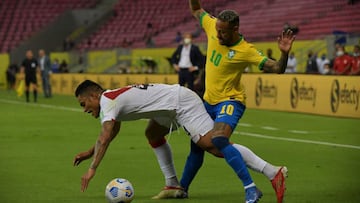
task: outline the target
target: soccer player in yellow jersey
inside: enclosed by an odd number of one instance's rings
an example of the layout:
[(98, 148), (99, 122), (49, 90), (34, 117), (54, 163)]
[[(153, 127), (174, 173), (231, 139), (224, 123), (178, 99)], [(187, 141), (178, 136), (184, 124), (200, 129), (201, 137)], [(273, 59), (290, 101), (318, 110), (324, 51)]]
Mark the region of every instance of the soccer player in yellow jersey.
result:
[[(282, 33), (278, 40), (278, 45), (281, 52), (281, 57), (279, 61), (272, 60), (264, 56), (254, 48), (252, 44), (247, 43), (239, 32), (239, 16), (235, 11), (229, 10), (224, 10), (215, 18), (202, 9), (199, 0), (189, 0), (191, 11), (206, 33), (208, 41), (207, 48), (207, 58), (205, 70), (205, 91), (204, 95), (205, 107), (212, 118), (215, 122), (214, 127), (214, 135), (212, 139), (212, 143), (217, 149), (221, 151), (228, 164), (231, 166), (243, 183), (245, 190), (245, 203), (253, 203), (258, 202), (262, 195), (261, 191), (255, 185), (246, 167), (241, 154), (229, 143), (229, 139), (239, 120), (242, 116), (245, 110), (245, 91), (241, 84), (241, 76), (247, 66), (254, 65), (265, 72), (284, 73), (287, 65), (288, 55), (295, 37), (290, 30)], [(204, 153), (200, 148), (193, 144), (186, 163), (181, 181), (181, 185), (186, 191), (202, 164)], [(271, 177), (269, 177), (276, 192), (278, 202), (282, 203), (285, 189), (285, 175), (287, 171), (286, 167), (279, 167), (278, 172)]]

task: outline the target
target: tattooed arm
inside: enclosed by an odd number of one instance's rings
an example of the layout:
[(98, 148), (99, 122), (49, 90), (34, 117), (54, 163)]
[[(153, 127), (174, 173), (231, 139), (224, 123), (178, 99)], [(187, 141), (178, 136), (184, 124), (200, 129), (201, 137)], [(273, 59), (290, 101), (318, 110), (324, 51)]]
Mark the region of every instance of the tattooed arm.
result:
[(295, 34), (294, 36), (291, 30), (287, 30), (287, 31), (282, 32), (281, 36), (278, 37), (278, 45), (279, 49), (281, 52), (281, 57), (279, 61), (276, 61), (269, 59), (265, 62), (263, 69), (264, 69), (264, 72), (271, 73), (280, 73), (278, 74), (284, 73), (287, 66), (288, 54), (290, 51), (293, 43), (295, 39)]
[(107, 121), (103, 123), (101, 133), (94, 147), (94, 151), (93, 153), (94, 157), (89, 169), (86, 174), (83, 175), (82, 180), (81, 191), (85, 191), (90, 181), (93, 177), (95, 175), (96, 169), (99, 165), (104, 156), (107, 149), (110, 143), (115, 137), (119, 131), (120, 129), (120, 122), (111, 121)]

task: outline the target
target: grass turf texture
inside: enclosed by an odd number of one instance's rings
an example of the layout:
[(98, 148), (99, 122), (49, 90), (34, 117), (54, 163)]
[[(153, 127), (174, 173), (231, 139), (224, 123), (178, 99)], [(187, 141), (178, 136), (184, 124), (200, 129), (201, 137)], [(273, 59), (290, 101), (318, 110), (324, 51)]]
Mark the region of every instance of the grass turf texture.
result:
[[(164, 202), (169, 203), (182, 202), (195, 203), (244, 202), (244, 195), (242, 184), (223, 160), (207, 155), (203, 166), (190, 189), (190, 199), (182, 200), (150, 200), (152, 196), (158, 193), (165, 184), (155, 157), (144, 136), (146, 121), (124, 122), (118, 136), (111, 144), (86, 193), (80, 192), (80, 178), (87, 170), (90, 162), (86, 161), (76, 168), (72, 166), (73, 157), (79, 152), (87, 150), (94, 144), (100, 129), (99, 121), (82, 112), (74, 97), (56, 95), (51, 99), (44, 99), (40, 96), (37, 104), (26, 104), (23, 98), (16, 98), (15, 93), (0, 91), (0, 198), (1, 203), (32, 202), (72, 202), (76, 203), (105, 202), (104, 191), (107, 182), (116, 177), (126, 178), (131, 181), (135, 189), (135, 198), (133, 202), (146, 203)], [(306, 143), (260, 138), (234, 134), (231, 141), (243, 144), (271, 163), (287, 165), (289, 170), (288, 188), (285, 199), (288, 203), (303, 203), (360, 202), (360, 149), (338, 147)], [(236, 131), (240, 132), (255, 133), (275, 137), (302, 139), (360, 146), (360, 120), (280, 112), (254, 110), (248, 109)], [(180, 178), (189, 148), (189, 139), (182, 130), (173, 132), (169, 140), (172, 147), (177, 173)], [(270, 183), (263, 175), (251, 171), (254, 180), (264, 194), (261, 202), (276, 202), (275, 195)], [(52, 106), (68, 107), (74, 109), (57, 109)], [(303, 133), (294, 133), (290, 130), (297, 130)], [(273, 127), (270, 129), (263, 126)]]

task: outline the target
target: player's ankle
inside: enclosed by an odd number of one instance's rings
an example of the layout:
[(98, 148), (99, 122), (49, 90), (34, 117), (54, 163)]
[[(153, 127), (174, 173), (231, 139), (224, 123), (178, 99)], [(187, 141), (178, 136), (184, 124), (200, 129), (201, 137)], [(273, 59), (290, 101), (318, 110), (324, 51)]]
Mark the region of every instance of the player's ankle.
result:
[(272, 180), (276, 175), (278, 171), (281, 167), (277, 166), (274, 166), (268, 163), (267, 162), (262, 172), (269, 180)]

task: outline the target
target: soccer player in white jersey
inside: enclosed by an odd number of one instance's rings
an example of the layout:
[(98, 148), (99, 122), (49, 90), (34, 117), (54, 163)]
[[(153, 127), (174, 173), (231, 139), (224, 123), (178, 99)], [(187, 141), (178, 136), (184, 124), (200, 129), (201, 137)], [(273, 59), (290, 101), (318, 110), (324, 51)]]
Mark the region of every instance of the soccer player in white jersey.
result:
[[(183, 198), (187, 197), (186, 192), (181, 187), (177, 178), (172, 157), (171, 149), (166, 141), (165, 137), (170, 131), (178, 126), (182, 126), (194, 142), (204, 150), (218, 157), (222, 157), (222, 154), (213, 145), (211, 141), (212, 135), (212, 130), (214, 123), (206, 111), (201, 99), (192, 91), (184, 87), (177, 85), (154, 84), (142, 85), (134, 85), (112, 90), (104, 90), (101, 86), (94, 82), (89, 80), (85, 80), (76, 88), (75, 95), (86, 113), (90, 113), (96, 118), (100, 118), (102, 128), (99, 136), (94, 146), (88, 150), (75, 156), (73, 164), (78, 165), (84, 160), (94, 157), (88, 170), (82, 177), (81, 191), (85, 191), (88, 186), (90, 180), (94, 177), (96, 170), (105, 154), (110, 143), (116, 136), (120, 129), (121, 122), (146, 118), (150, 119), (146, 129), (145, 134), (157, 157), (161, 169), (165, 177), (166, 183), (165, 188), (153, 199), (174, 198)], [(247, 148), (237, 144), (233, 144), (236, 149), (241, 153), (248, 167), (267, 176), (277, 173), (278, 168), (264, 161)]]

